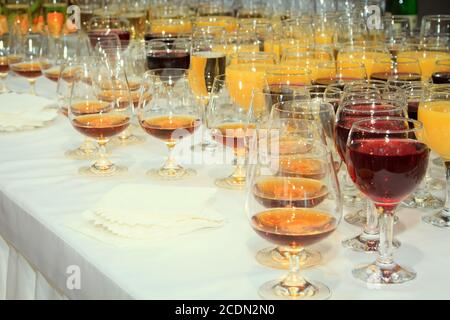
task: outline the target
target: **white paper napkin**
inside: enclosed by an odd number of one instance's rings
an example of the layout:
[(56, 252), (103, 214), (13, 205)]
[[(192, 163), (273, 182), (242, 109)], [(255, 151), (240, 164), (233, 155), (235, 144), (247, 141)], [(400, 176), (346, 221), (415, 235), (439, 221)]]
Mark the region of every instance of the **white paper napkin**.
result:
[(217, 191), (211, 188), (191, 188), (156, 186), (136, 184), (125, 184), (115, 188), (109, 192), (91, 209), (66, 224), (68, 227), (104, 242), (119, 246), (123, 246), (141, 243), (155, 243), (175, 238), (181, 235), (192, 233), (201, 229), (221, 227), (224, 223), (224, 218), (212, 208), (212, 200)]
[(57, 108), (53, 107), (55, 104), (52, 100), (27, 94), (6, 93), (0, 95), (0, 131), (12, 131), (27, 130), (44, 126), (57, 117)]

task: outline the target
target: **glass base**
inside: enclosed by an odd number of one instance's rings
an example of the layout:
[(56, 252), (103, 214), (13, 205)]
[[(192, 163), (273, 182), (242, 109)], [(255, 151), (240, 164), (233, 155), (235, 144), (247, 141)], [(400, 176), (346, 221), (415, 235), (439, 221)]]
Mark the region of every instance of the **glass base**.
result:
[(230, 177), (222, 179), (218, 179), (215, 181), (215, 185), (220, 188), (235, 190), (242, 190), (245, 188), (245, 184), (246, 184), (245, 178)]
[(192, 169), (186, 169), (180, 166), (179, 166), (175, 168), (168, 168), (152, 169), (147, 172), (147, 176), (154, 179), (163, 180), (168, 180), (172, 181), (179, 180), (198, 175), (196, 171)]
[(413, 280), (416, 276), (416, 273), (400, 266), (397, 264), (389, 265), (385, 266), (377, 263), (372, 264), (358, 267), (352, 271), (353, 276), (358, 279), (370, 284), (398, 284)]
[[(357, 252), (370, 253), (378, 253), (379, 243), (379, 235), (371, 235), (363, 233), (353, 238), (343, 241), (342, 244), (344, 247), (352, 250)], [(401, 246), (400, 242), (394, 239), (393, 242), (393, 247), (397, 249)]]
[(444, 202), (441, 200), (435, 197), (430, 193), (429, 192), (425, 192), (425, 193), (418, 194), (414, 194), (409, 198), (404, 201), (403, 202), (404, 205), (410, 208), (432, 209), (440, 209), (444, 207)]
[(263, 299), (270, 300), (325, 300), (331, 297), (331, 293), (330, 289), (323, 284), (318, 282), (312, 284), (306, 281), (302, 286), (290, 286), (286, 285), (281, 281), (274, 280), (266, 283), (261, 286), (259, 290), (259, 294)]
[[(344, 220), (348, 223), (352, 225), (360, 227), (364, 227), (367, 223), (367, 215), (365, 209), (362, 209), (348, 214), (344, 216)], [(397, 215), (394, 218), (394, 224), (398, 223), (399, 219)]]
[(450, 216), (446, 215), (443, 214), (443, 211), (442, 211), (432, 215), (423, 217), (422, 220), (426, 223), (435, 226), (443, 228), (450, 228)]
[(81, 175), (95, 177), (109, 177), (117, 175), (122, 174), (128, 171), (127, 167), (119, 166), (113, 164), (107, 169), (100, 169), (93, 165), (89, 167), (83, 167), (78, 170)]
[[(289, 270), (290, 264), (289, 258), (277, 247), (270, 247), (259, 251), (256, 256), (256, 260), (262, 265), (272, 268), (276, 269)], [(315, 266), (319, 264), (321, 260), (321, 256), (320, 252), (312, 250), (308, 250), (304, 249), (300, 254), (300, 261), (299, 261), (301, 269), (308, 268)]]
[(145, 138), (142, 136), (137, 136), (133, 134), (130, 135), (126, 137), (117, 136), (110, 140), (108, 144), (109, 146), (120, 147), (128, 146), (133, 145), (140, 144), (145, 142)]
[(69, 159), (76, 160), (95, 160), (97, 157), (97, 149), (84, 149), (78, 148), (73, 150), (69, 150), (65, 152), (65, 157)]

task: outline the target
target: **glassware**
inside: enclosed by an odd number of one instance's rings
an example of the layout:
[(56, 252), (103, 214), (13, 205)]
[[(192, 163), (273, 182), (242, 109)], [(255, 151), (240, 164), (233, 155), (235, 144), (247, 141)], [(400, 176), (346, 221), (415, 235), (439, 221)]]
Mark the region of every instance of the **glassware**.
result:
[[(180, 180), (196, 174), (196, 171), (192, 169), (186, 169), (177, 164), (173, 156), (173, 151), (178, 142), (185, 137), (191, 135), (201, 126), (202, 118), (202, 107), (197, 101), (191, 90), (188, 77), (188, 70), (184, 69), (166, 69), (162, 70), (154, 69), (146, 72), (144, 76), (142, 94), (138, 110), (138, 118), (142, 129), (152, 136), (164, 142), (169, 150), (169, 155), (167, 160), (162, 168), (149, 170), (147, 175), (152, 178), (167, 180)], [(147, 91), (144, 86), (148, 87)]]
[(432, 76), (432, 82), (435, 84), (450, 84), (450, 59), (447, 59), (443, 60), (438, 60), (436, 61), (436, 65), (433, 71)]
[(172, 42), (168, 43), (164, 41), (160, 40), (153, 40), (146, 42), (147, 48), (147, 54), (148, 70), (169, 68), (185, 69), (189, 69), (190, 65), (190, 56), (191, 44), (190, 40), (184, 39), (176, 39)]
[(98, 152), (98, 157), (94, 164), (89, 167), (83, 167), (79, 169), (80, 174), (88, 176), (108, 177), (121, 173), (126, 172), (127, 168), (113, 164), (107, 157), (106, 145), (113, 136), (119, 134), (129, 126), (131, 115), (131, 108), (129, 103), (121, 103), (119, 98), (106, 101), (102, 98), (101, 93), (103, 88), (108, 87), (115, 97), (120, 96), (116, 91), (115, 83), (112, 77), (113, 73), (105, 63), (98, 59), (91, 58), (86, 61), (82, 61), (79, 68), (75, 73), (71, 97), (69, 107), (69, 119), (73, 127), (83, 135), (96, 140), (99, 147)]
[(247, 150), (246, 140), (252, 135), (256, 125), (250, 121), (251, 108), (251, 99), (252, 91), (249, 92), (248, 104), (243, 105), (237, 102), (232, 96), (229, 84), (233, 85), (227, 75), (222, 75), (215, 78), (211, 97), (206, 116), (209, 129), (214, 140), (232, 150), (235, 158), (236, 166), (234, 172), (229, 177), (222, 179), (217, 179), (215, 183), (219, 188), (234, 189), (243, 189), (245, 185), (245, 166)]
[[(336, 117), (335, 136), (337, 149), (343, 162), (347, 164), (347, 169), (350, 170), (347, 163), (347, 142), (349, 133), (353, 123), (366, 118), (379, 117), (407, 117), (406, 107), (402, 102), (386, 100), (373, 97), (370, 93), (366, 99), (353, 99), (342, 104), (337, 113)], [(363, 252), (376, 252), (379, 248), (379, 238), (378, 219), (377, 214), (369, 202), (367, 202), (366, 210), (351, 215), (346, 219), (349, 223), (354, 224), (362, 222), (360, 217), (361, 213), (365, 216), (363, 233), (353, 238), (343, 241), (344, 246), (353, 250)], [(343, 186), (343, 190), (349, 190), (343, 196), (352, 195), (355, 186), (347, 183)], [(394, 246), (399, 247), (399, 242), (394, 241)]]
[(393, 60), (389, 58), (390, 59), (382, 59), (375, 61), (373, 68), (372, 73), (370, 77), (373, 80), (388, 81), (389, 78), (394, 77), (397, 79), (407, 81), (420, 81), (422, 78), (422, 71), (418, 59), (414, 58), (404, 57), (398, 54), (397, 59)]
[(266, 70), (266, 74), (265, 78), (268, 86), (266, 90), (267, 90), (271, 93), (276, 94), (293, 95), (298, 89), (302, 89), (306, 86), (311, 84), (311, 73), (309, 70), (305, 70), (292, 66), (283, 66), (277, 65)]
[(7, 33), (0, 35), (0, 94), (9, 92), (9, 91), (6, 86), (6, 78), (7, 78), (10, 67), (9, 68), (10, 62), (11, 52), (10, 48), (11, 44), (11, 34)]
[(47, 47), (46, 54), (42, 54), (40, 59), (42, 67), (48, 66), (52, 66), (44, 70), (43, 75), (51, 81), (58, 82), (61, 71), (61, 65), (82, 56), (89, 56), (91, 50), (89, 40), (83, 33), (72, 33), (74, 34), (63, 35), (58, 38), (54, 38), (53, 36), (48, 36), (42, 45)]
[(168, 38), (177, 38), (186, 35), (190, 34), (192, 31), (192, 23), (190, 19), (186, 17), (184, 12), (182, 8), (175, 8), (172, 6), (162, 6), (153, 9), (152, 15), (147, 26), (145, 36), (145, 40), (147, 41), (155, 39)]
[(348, 83), (361, 80), (367, 79), (366, 70), (363, 64), (359, 62), (347, 61), (340, 60), (336, 64), (333, 62), (320, 63), (318, 66), (318, 71), (317, 79), (313, 83), (317, 85), (323, 85), (327, 86), (332, 84), (337, 86), (343, 90), (344, 86)]
[(41, 34), (33, 33), (28, 33), (22, 39), (20, 51), (20, 59), (14, 63), (10, 64), (10, 69), (16, 74), (27, 79), (30, 86), (30, 94), (36, 95), (35, 86), (37, 79), (43, 74), (43, 70), (49, 69), (50, 65), (46, 64), (41, 64), (40, 61), (41, 57), (46, 55), (46, 52), (49, 48), (43, 45), (45, 43), (44, 38)]
[(394, 219), (395, 213), (400, 203), (411, 194), (425, 176), (429, 158), (429, 150), (426, 144), (412, 138), (423, 135), (423, 127), (421, 122), (404, 118), (384, 117), (378, 118), (364, 119), (354, 123), (350, 132), (347, 147), (347, 163), (352, 179), (358, 187), (373, 203), (379, 216), (380, 231), (379, 255), (375, 263), (355, 268), (352, 272), (356, 278), (370, 284), (394, 284), (406, 282), (412, 280), (416, 277), (416, 273), (405, 268), (394, 262), (393, 255), (394, 245), (393, 247)]
[(398, 58), (407, 58), (418, 59), (419, 63), (422, 74), (422, 80), (426, 82), (431, 78), (435, 68), (437, 60), (450, 59), (450, 55), (447, 51), (447, 48), (441, 47), (424, 47), (406, 46), (403, 50), (399, 51), (397, 55)]
[(68, 0), (44, 0), (43, 7), (45, 22), (47, 26), (49, 34), (53, 37), (58, 37), (62, 35), (66, 21), (66, 15), (68, 4)]
[[(320, 141), (309, 140), (309, 134), (303, 120), (289, 119), (277, 119), (269, 122), (268, 128), (270, 152), (260, 151), (260, 143), (256, 141), (250, 145), (250, 152), (248, 173), (247, 196), (245, 208), (250, 223), (257, 234), (267, 240), (284, 248), (288, 253), (290, 261), (290, 272), (284, 279), (272, 281), (264, 284), (259, 290), (260, 296), (267, 299), (311, 300), (329, 298), (330, 290), (323, 284), (315, 282), (309, 282), (300, 275), (300, 258), (304, 248), (322, 240), (331, 234), (336, 228), (340, 221), (342, 212), (342, 204), (340, 200), (340, 193), (330, 155)], [(317, 161), (322, 169), (320, 175), (310, 178), (294, 177), (287, 173), (291, 168), (291, 162), (279, 153), (277, 142), (287, 138), (294, 142), (287, 151), (298, 160), (309, 161)], [(306, 153), (304, 147), (305, 143), (312, 147)], [(301, 149), (301, 153), (296, 152)]]
[(127, 19), (110, 14), (99, 16), (94, 17), (89, 21), (88, 28), (88, 35), (91, 40), (91, 45), (94, 49), (100, 39), (111, 39), (110, 35), (112, 34), (116, 35), (119, 39), (123, 49), (125, 49), (130, 40), (131, 36), (130, 27), (130, 23)]
[[(213, 87), (214, 80), (217, 76), (225, 74), (226, 64), (226, 46), (223, 37), (217, 38), (216, 37), (204, 35), (199, 38), (193, 38), (192, 43), (189, 77), (190, 85), (200, 105), (202, 105), (205, 114), (209, 101), (209, 97)], [(218, 144), (210, 139), (206, 129), (206, 116), (203, 116), (203, 135), (201, 144), (192, 146), (194, 150), (200, 149), (202, 151), (208, 150), (212, 152)]]
[(450, 39), (450, 15), (429, 15), (422, 18), (420, 37), (428, 42), (432, 40), (435, 45), (445, 45), (447, 46)]
[(397, 53), (406, 42), (411, 33), (410, 21), (407, 17), (391, 15), (392, 16), (385, 16), (383, 19), (385, 39), (385, 42), (392, 56), (396, 59)]
[(30, 1), (26, 0), (6, 0), (5, 3), (6, 14), (8, 15), (8, 30), (13, 34), (22, 35), (22, 36), (27, 34), (30, 28), (31, 24), (30, 5)]
[[(58, 105), (60, 113), (66, 117), (68, 117), (69, 108), (71, 95), (76, 72), (80, 72), (83, 62), (91, 63), (90, 62), (88, 57), (77, 57), (77, 58), (66, 61), (60, 66), (60, 71), (61, 75), (58, 77), (57, 88), (57, 95)], [(97, 156), (97, 148), (92, 139), (86, 137), (81, 146), (75, 149), (66, 151), (64, 157), (75, 160), (95, 160)]]
[(424, 133), (422, 139), (427, 143), (429, 147), (441, 157), (444, 162), (446, 169), (447, 191), (446, 198), (446, 202), (443, 210), (432, 215), (422, 218), (426, 223), (443, 228), (450, 228), (450, 160), (450, 151), (448, 142), (450, 117), (449, 109), (450, 93), (450, 86), (446, 85), (432, 85), (425, 93), (420, 103), (418, 111), (418, 119), (423, 122), (424, 128)]
[(145, 1), (141, 0), (124, 0), (124, 6), (126, 6), (126, 11), (120, 15), (130, 22), (130, 30), (131, 34), (130, 38), (133, 40), (140, 39), (144, 39), (146, 27), (147, 14), (145, 5)]

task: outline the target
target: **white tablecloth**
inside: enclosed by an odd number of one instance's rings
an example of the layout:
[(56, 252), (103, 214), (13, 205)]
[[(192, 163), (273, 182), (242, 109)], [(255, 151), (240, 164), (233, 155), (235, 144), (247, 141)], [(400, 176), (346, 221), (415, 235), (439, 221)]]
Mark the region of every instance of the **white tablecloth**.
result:
[[(65, 221), (91, 207), (109, 190), (121, 183), (173, 184), (185, 187), (187, 197), (191, 186), (214, 186), (214, 178), (228, 174), (231, 168), (227, 166), (195, 166), (199, 173), (198, 177), (180, 182), (156, 182), (148, 179), (144, 174), (147, 169), (160, 165), (166, 152), (162, 143), (148, 136), (145, 144), (112, 150), (114, 161), (129, 166), (129, 173), (125, 176), (103, 179), (88, 178), (78, 175), (78, 168), (90, 162), (69, 160), (64, 157), (64, 151), (77, 146), (82, 139), (65, 118), (61, 117), (49, 127), (33, 131), (0, 135), (0, 237), (0, 298), (11, 298), (128, 299), (258, 299), (257, 289), (264, 282), (284, 275), (283, 271), (269, 269), (258, 264), (254, 258), (256, 251), (269, 245), (252, 231), (243, 210), (244, 196), (242, 192), (221, 190), (214, 204), (228, 220), (222, 229), (201, 231), (161, 245), (130, 248), (119, 248), (97, 241), (67, 227)], [(331, 288), (335, 299), (450, 299), (450, 279), (449, 230), (443, 230), (421, 223), (421, 216), (426, 213), (415, 210), (402, 209), (399, 214), (401, 223), (396, 226), (397, 237), (403, 245), (396, 253), (397, 262), (413, 267), (418, 273), (417, 279), (407, 284), (380, 288), (369, 286), (352, 278), (351, 270), (354, 265), (373, 261), (374, 256), (356, 253), (342, 248), (341, 240), (357, 234), (360, 230), (343, 222), (337, 232), (316, 247), (324, 255), (321, 266), (303, 271), (306, 277), (324, 282)], [(81, 271), (81, 289), (67, 287), (68, 271), (73, 265)], [(51, 94), (55, 86), (42, 78), (38, 83), (38, 92)], [(9, 87), (15, 88), (24, 87), (14, 79)], [(173, 201), (168, 194), (167, 201)]]

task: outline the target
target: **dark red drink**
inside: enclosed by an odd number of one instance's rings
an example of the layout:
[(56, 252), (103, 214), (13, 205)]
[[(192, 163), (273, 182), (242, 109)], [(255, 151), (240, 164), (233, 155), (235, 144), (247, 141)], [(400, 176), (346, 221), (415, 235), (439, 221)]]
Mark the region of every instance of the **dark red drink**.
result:
[(388, 82), (389, 78), (393, 77), (398, 80), (405, 81), (421, 81), (421, 76), (420, 74), (410, 73), (402, 73), (394, 74), (387, 72), (388, 73), (384, 72), (380, 73), (373, 73), (371, 76), (371, 80), (376, 80)]
[(100, 29), (98, 30), (90, 31), (88, 34), (91, 44), (91, 45), (94, 49), (98, 42), (105, 40), (113, 39), (115, 34), (118, 37), (121, 43), (122, 48), (126, 48), (128, 44), (131, 36), (130, 31), (117, 29)]
[(161, 69), (172, 68), (183, 69), (189, 69), (190, 63), (190, 55), (188, 52), (179, 50), (174, 51), (170, 50), (166, 51), (157, 51), (149, 53), (147, 56), (148, 70)]
[(418, 120), (418, 113), (419, 101), (408, 101), (408, 118), (415, 120)]
[(320, 78), (313, 81), (314, 86), (315, 85), (320, 85), (325, 86), (334, 85), (341, 90), (344, 90), (345, 85), (351, 82), (357, 81), (361, 81), (362, 79), (346, 77), (347, 78)]
[(362, 192), (371, 198), (374, 202), (387, 207), (394, 206), (406, 198), (420, 184), (426, 173), (429, 156), (429, 150), (426, 145), (416, 140), (410, 139), (400, 139), (372, 138), (374, 139), (354, 140), (348, 149), (347, 162), (349, 173), (352, 179)]
[(432, 75), (432, 80), (434, 84), (449, 84), (450, 82), (450, 72), (437, 72)]

